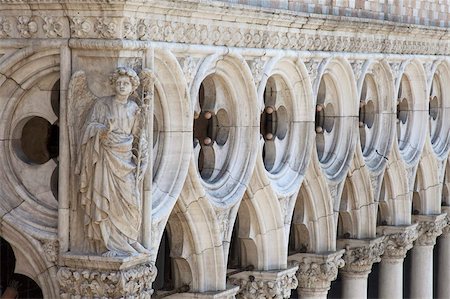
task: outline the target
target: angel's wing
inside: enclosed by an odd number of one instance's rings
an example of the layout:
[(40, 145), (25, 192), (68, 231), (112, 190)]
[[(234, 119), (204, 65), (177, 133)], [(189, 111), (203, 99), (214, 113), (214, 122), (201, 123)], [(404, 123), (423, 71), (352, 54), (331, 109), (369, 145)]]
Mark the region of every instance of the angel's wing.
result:
[(75, 169), (79, 155), (80, 139), (84, 131), (84, 127), (86, 123), (86, 120), (90, 113), (93, 105), (98, 98), (90, 91), (87, 83), (87, 79), (84, 71), (78, 71), (73, 74), (69, 85), (68, 96), (67, 117), (69, 133), (69, 137), (71, 160), (72, 164)]

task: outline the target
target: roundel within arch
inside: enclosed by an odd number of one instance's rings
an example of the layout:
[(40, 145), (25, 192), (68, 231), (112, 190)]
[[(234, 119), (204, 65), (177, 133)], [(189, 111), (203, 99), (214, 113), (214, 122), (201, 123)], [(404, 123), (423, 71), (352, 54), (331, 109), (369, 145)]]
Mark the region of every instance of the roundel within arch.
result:
[(450, 90), (447, 85), (447, 82), (450, 82), (450, 67), (448, 61), (443, 61), (437, 66), (432, 78), (429, 90), (429, 120), (430, 138), (433, 150), (438, 157), (442, 158), (446, 157), (449, 149), (450, 116)]
[(359, 113), (359, 122), (360, 140), (363, 157), (370, 170), (374, 172), (379, 173), (383, 170), (387, 160), (386, 159), (391, 149), (395, 132), (395, 107), (392, 100), (394, 95), (393, 79), (388, 64), (381, 62), (374, 62), (368, 67), (367, 71), (358, 84), (360, 104)]
[(313, 116), (312, 89), (306, 70), (302, 64), (297, 64), (291, 60), (274, 58), (268, 65), (265, 71), (267, 75), (261, 82), (258, 89), (258, 97), (261, 109), (260, 132), (262, 140), (262, 160), (268, 178), (277, 194), (289, 195), (297, 192), (309, 161), (314, 134), (312, 130), (314, 122)]
[(427, 132), (427, 128), (426, 124), (428, 116), (427, 98), (426, 91), (426, 79), (423, 67), (418, 61), (412, 61), (407, 64), (403, 73), (397, 83), (397, 141), (399, 150), (403, 160), (409, 165), (413, 165), (419, 160)]
[(358, 114), (357, 96), (355, 79), (350, 65), (343, 59), (338, 58), (330, 60), (321, 76), (318, 91), (316, 97), (316, 111), (315, 120), (316, 142), (316, 148), (320, 164), (327, 178), (334, 181), (340, 181), (346, 173), (348, 168), (349, 162), (353, 155), (356, 138), (356, 121)]
[(191, 89), (191, 99), (194, 105), (193, 126), (193, 137), (194, 157), (191, 166), (196, 168), (198, 175), (198, 181), (210, 200), (223, 207), (232, 205), (240, 200), (244, 192), (256, 159), (254, 152), (256, 151), (258, 134), (256, 92), (250, 71), (245, 61), (241, 57), (213, 55), (207, 58), (200, 67)]
[[(20, 220), (39, 230), (55, 232), (57, 220), (57, 210), (58, 204), (55, 197), (56, 194), (51, 192), (51, 183), (54, 178), (56, 162), (52, 159), (35, 160), (44, 164), (32, 163), (22, 156), (21, 148), (22, 144), (17, 144), (23, 135), (23, 128), (32, 120), (39, 120), (38, 123), (46, 122), (53, 124), (57, 118), (57, 109), (51, 106), (52, 90), (59, 78), (59, 49), (44, 48), (31, 49), (27, 48), (18, 51), (6, 60), (0, 59), (0, 72), (9, 78), (1, 82), (0, 91), (6, 101), (0, 103), (3, 119), (0, 128), (2, 138), (12, 142), (4, 142), (1, 152), (3, 178), (11, 190), (10, 192), (4, 190), (1, 207), (8, 210), (21, 204), (19, 213), (25, 215)], [(32, 218), (26, 216), (29, 210), (35, 211)], [(38, 100), (45, 97), (44, 103)], [(47, 180), (43, 184), (42, 180)], [(36, 183), (37, 178), (40, 182)]]

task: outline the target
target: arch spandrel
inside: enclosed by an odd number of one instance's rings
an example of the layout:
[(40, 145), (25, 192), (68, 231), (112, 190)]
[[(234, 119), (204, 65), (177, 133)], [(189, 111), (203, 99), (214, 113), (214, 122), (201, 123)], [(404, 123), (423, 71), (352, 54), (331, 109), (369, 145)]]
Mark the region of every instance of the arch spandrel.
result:
[[(293, 214), (293, 221), (290, 225), (302, 224), (308, 232), (309, 239), (305, 250), (312, 253), (320, 253), (336, 251), (336, 226), (338, 214), (333, 211), (333, 200), (325, 177), (322, 173), (317, 157), (317, 153), (313, 152), (312, 157), (313, 158), (307, 169), (303, 183), (296, 201), (296, 205)], [(301, 250), (301, 248), (294, 248), (294, 252)]]
[(442, 183), (439, 179), (440, 176), (439, 161), (434, 154), (434, 152), (430, 142), (430, 137), (426, 136), (427, 140), (423, 149), (422, 153), (415, 176), (415, 182), (413, 188), (413, 203), (412, 213), (425, 215), (432, 214), (439, 214), (441, 211)]
[(385, 197), (379, 199), (379, 205), (383, 205), (384, 212), (384, 220), (387, 225), (407, 225), (411, 224), (411, 208), (412, 194), (408, 177), (409, 173), (407, 167), (402, 158), (396, 143), (394, 143), (391, 151), (388, 157), (388, 162), (385, 170), (383, 179), (384, 191), (380, 193)]
[(45, 243), (32, 237), (23, 234), (20, 229), (18, 229), (13, 217), (4, 217), (0, 223), (0, 236), (10, 243), (16, 256), (16, 264), (15, 268), (16, 272), (27, 276), (32, 279), (38, 284), (42, 291), (44, 298), (59, 298), (58, 283), (54, 278), (56, 277), (57, 267), (54, 260), (50, 261), (52, 255), (56, 257), (58, 253), (56, 248), (51, 252), (44, 250)]

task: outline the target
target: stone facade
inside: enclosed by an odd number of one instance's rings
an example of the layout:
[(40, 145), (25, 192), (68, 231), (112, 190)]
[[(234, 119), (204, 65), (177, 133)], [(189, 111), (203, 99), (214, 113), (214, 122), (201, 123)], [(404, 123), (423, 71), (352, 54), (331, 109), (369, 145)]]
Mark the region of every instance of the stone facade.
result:
[[(331, 1), (226, 1), (161, 0), (142, 1), (0, 1), (0, 190), (0, 237), (17, 261), (10, 268), (37, 284), (44, 298), (162, 298), (257, 298), (324, 297), (335, 288), (332, 283), (337, 277), (345, 298), (366, 298), (370, 275), (378, 276), (378, 297), (401, 298), (404, 259), (411, 258), (412, 277), (406, 288), (416, 297), (450, 296), (447, 280), (450, 267), (448, 227), (449, 186), (450, 110), (450, 36), (448, 32), (448, 3), (424, 1)], [(109, 77), (114, 71), (126, 79), (132, 89), (110, 84)], [(0, 286), (12, 293), (18, 284), (2, 285), (11, 277), (2, 276)], [(107, 113), (96, 111), (104, 101), (114, 99)], [(123, 124), (135, 118), (139, 131)], [(439, 259), (439, 271), (433, 270), (433, 259)], [(99, 148), (113, 153), (114, 163)], [(440, 256), (432, 256), (436, 241)], [(2, 255), (3, 266), (11, 261)], [(98, 128), (90, 135), (89, 126)], [(433, 294), (433, 279), (438, 281)], [(379, 269), (370, 274), (376, 263)]]

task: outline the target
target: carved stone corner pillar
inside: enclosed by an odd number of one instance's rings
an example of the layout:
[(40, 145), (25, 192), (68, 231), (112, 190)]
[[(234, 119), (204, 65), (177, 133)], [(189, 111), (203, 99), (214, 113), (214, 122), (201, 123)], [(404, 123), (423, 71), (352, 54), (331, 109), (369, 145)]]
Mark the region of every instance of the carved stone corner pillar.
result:
[(216, 291), (200, 293), (180, 293), (171, 295), (165, 298), (170, 299), (235, 299), (237, 294), (239, 290), (239, 287), (234, 285), (227, 285), (227, 286), (226, 290), (222, 291)]
[(338, 269), (344, 267), (344, 260), (341, 258), (346, 250), (340, 250), (335, 252), (322, 254), (302, 253), (298, 253), (288, 257), (288, 260), (298, 265), (297, 277), (298, 279), (298, 292), (301, 298), (326, 298), (329, 289), (332, 281), (336, 279), (338, 274)]
[(147, 255), (134, 256), (119, 258), (120, 257), (108, 258), (99, 256), (79, 255), (66, 253), (61, 256), (59, 262), (60, 266), (57, 275), (58, 282), (60, 287), (60, 296), (65, 299), (72, 298), (140, 298), (145, 299), (150, 298), (153, 292), (152, 285), (157, 273), (156, 268)]
[(403, 262), (408, 250), (412, 248), (414, 241), (418, 238), (417, 223), (409, 226), (381, 226), (377, 228), (377, 234), (381, 236), (385, 236), (385, 244), (384, 253), (382, 256), (379, 275), (379, 298), (403, 298), (403, 289), (400, 287), (403, 283)]
[(437, 237), (442, 234), (443, 228), (447, 226), (447, 213), (437, 215), (413, 215), (412, 220), (418, 223), (417, 229), (418, 233), (418, 237), (412, 250), (411, 273), (411, 296), (414, 298), (433, 298), (433, 250)]
[(342, 293), (343, 298), (366, 298), (367, 294), (367, 283), (368, 275), (371, 271), (373, 263), (380, 262), (381, 260), (381, 256), (384, 252), (385, 245), (383, 237), (373, 239), (338, 239), (337, 244), (338, 248), (346, 249), (343, 257), (345, 264), (341, 271), (343, 283)]
[(292, 266), (284, 270), (262, 271), (246, 271), (235, 274), (229, 278), (228, 282), (234, 285), (238, 285), (240, 288), (236, 298), (256, 299), (259, 298), (276, 298), (278, 299), (291, 297), (291, 290), (298, 288), (298, 281), (296, 275), (299, 266)]

